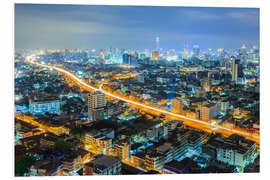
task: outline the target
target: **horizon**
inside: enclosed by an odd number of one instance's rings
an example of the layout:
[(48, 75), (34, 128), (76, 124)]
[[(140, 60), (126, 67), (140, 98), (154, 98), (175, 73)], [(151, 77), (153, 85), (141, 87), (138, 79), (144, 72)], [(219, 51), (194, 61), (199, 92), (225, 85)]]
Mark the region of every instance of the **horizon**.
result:
[[(156, 36), (160, 38), (160, 48), (167, 49), (183, 50), (186, 41), (190, 50), (194, 45), (199, 45), (200, 49), (206, 49), (210, 48), (215, 49), (221, 48), (228, 49), (238, 49), (244, 44), (248, 47), (255, 45), (259, 48), (259, 8), (233, 8), (211, 7), (179, 7), (157, 6), (130, 6), (102, 5), (76, 5), (44, 4), (15, 4), (15, 49), (98, 49), (102, 49), (111, 47), (129, 49), (154, 49)], [(228, 29), (223, 27), (230, 27)]]

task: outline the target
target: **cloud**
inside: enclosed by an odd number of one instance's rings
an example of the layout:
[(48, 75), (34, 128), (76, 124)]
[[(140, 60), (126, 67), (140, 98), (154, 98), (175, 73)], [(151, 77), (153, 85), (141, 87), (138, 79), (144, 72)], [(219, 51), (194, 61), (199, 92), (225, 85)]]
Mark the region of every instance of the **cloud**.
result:
[(191, 20), (196, 20), (194, 21), (201, 20), (216, 20), (221, 18), (221, 16), (215, 13), (212, 13), (199, 10), (185, 10), (184, 13), (185, 17), (190, 19)]
[(259, 26), (259, 10), (257, 9), (258, 10), (257, 12), (254, 8), (253, 10), (241, 11), (232, 11), (226, 14), (226, 16), (235, 20), (239, 21), (248, 25), (252, 25)]

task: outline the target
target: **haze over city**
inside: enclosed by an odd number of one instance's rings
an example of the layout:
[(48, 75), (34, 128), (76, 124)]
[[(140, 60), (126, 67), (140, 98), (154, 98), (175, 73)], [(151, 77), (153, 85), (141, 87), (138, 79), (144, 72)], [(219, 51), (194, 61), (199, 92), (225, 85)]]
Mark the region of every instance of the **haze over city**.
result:
[(99, 49), (111, 47), (124, 48), (144, 49), (153, 47), (155, 37), (160, 36), (160, 47), (164, 49), (182, 49), (186, 40), (189, 49), (195, 44), (199, 44), (202, 50), (209, 48), (215, 49), (220, 48), (231, 49), (240, 47), (244, 44), (247, 46), (259, 45), (259, 8), (213, 8), (207, 7), (203, 8), (197, 7), (163, 7), (141, 6), (101, 6), (69, 5), (20, 4), (15, 4), (15, 48), (20, 49), (43, 48), (94, 48)]

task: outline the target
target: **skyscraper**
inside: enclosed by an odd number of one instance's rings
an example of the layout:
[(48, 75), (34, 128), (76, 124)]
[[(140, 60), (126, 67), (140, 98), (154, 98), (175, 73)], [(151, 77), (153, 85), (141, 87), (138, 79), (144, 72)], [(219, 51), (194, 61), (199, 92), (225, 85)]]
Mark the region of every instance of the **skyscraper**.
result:
[(243, 45), (240, 50), (240, 59), (242, 63), (245, 63), (248, 56), (247, 57), (247, 52), (246, 47), (247, 46)]
[(194, 45), (193, 48), (193, 56), (195, 57), (199, 57), (199, 54), (200, 50), (198, 45)]
[(123, 64), (130, 64), (131, 62), (131, 55), (126, 53), (124, 53), (123, 56)]
[(105, 94), (101, 92), (96, 92), (92, 94), (89, 94), (88, 97), (88, 113), (89, 117), (92, 117), (93, 121), (99, 120), (103, 120), (104, 118), (104, 109), (106, 104), (105, 103)]
[(182, 59), (187, 59), (188, 58), (188, 54), (187, 43), (185, 41), (183, 56), (182, 54)]
[(240, 60), (238, 59), (232, 58), (232, 80), (233, 82), (237, 82), (238, 80), (239, 70)]
[(159, 55), (158, 51), (153, 51), (152, 54), (152, 60), (159, 60)]
[(159, 51), (159, 39), (160, 41), (159, 37), (156, 37), (156, 51)]
[(243, 45), (240, 50), (240, 54), (245, 55), (247, 54), (246, 47), (247, 46)]

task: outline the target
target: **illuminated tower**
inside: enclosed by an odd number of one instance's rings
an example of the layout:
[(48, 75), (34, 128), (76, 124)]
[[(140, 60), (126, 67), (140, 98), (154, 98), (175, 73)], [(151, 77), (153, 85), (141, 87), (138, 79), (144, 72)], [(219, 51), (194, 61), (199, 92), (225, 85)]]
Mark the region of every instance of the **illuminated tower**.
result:
[(103, 64), (105, 61), (105, 55), (103, 50), (101, 50), (99, 56), (100, 60), (101, 61), (99, 62)]
[(131, 64), (131, 55), (127, 53), (124, 53), (123, 56), (123, 64)]
[(233, 82), (237, 82), (238, 80), (239, 69), (240, 61), (239, 59), (232, 58), (232, 80)]
[(193, 48), (193, 56), (195, 57), (199, 57), (199, 54), (200, 50), (198, 45), (194, 45)]
[(105, 94), (101, 92), (96, 92), (92, 94), (89, 94), (88, 97), (88, 113), (89, 117), (92, 117), (93, 121), (99, 120), (103, 120), (104, 118), (104, 108), (106, 104), (105, 101)]
[(185, 41), (183, 56), (182, 54), (182, 59), (187, 59), (188, 58), (188, 54), (187, 43)]
[(159, 55), (158, 51), (153, 51), (152, 54), (152, 60), (159, 60)]
[(246, 46), (244, 45), (243, 45), (240, 50), (240, 52), (242, 55), (246, 55), (247, 54), (246, 50)]
[(156, 51), (159, 51), (159, 41), (160, 41), (159, 37), (156, 37)]

